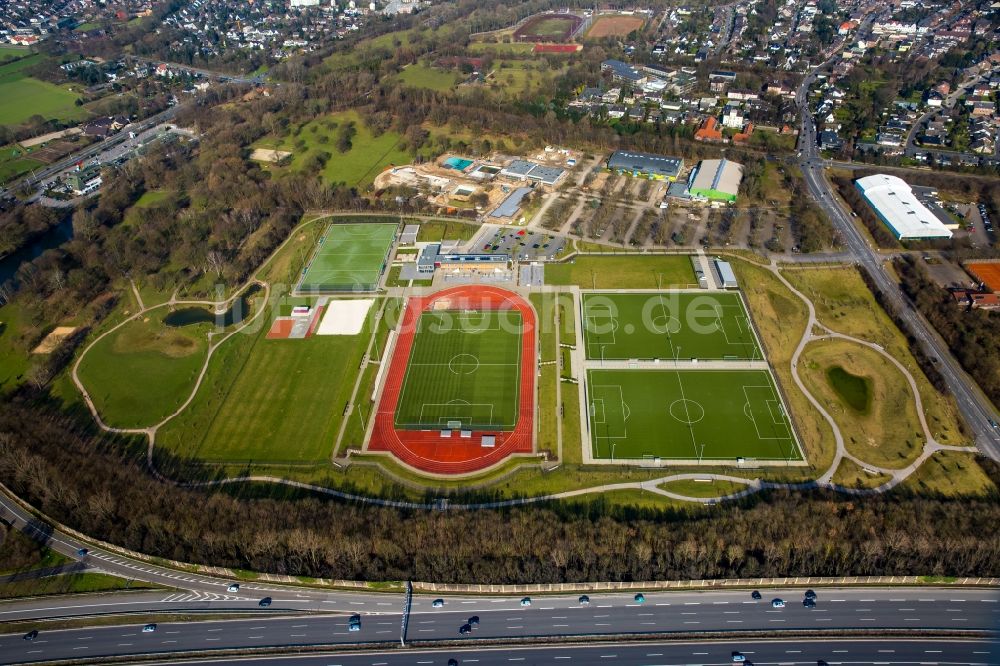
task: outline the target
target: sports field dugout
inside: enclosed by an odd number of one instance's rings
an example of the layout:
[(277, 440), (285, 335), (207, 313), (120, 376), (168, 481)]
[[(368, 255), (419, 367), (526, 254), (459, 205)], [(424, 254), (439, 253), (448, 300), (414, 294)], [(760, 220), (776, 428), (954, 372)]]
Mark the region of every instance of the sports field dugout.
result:
[(637, 460), (734, 461), (738, 459), (794, 463), (804, 460), (791, 420), (772, 376), (768, 370), (661, 370), (639, 369), (614, 370), (592, 369), (587, 372), (586, 397), (592, 458), (598, 461)]
[(353, 223), (343, 224), (331, 223), (319, 239), (313, 255), (303, 268), (301, 277), (295, 291), (301, 293), (371, 292), (377, 290), (379, 280), (387, 264), (399, 225), (388, 223)]

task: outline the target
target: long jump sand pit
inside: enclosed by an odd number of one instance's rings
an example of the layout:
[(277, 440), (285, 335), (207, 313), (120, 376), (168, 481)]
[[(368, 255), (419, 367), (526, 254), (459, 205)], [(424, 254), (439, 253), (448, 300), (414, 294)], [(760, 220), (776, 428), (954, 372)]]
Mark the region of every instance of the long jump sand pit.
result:
[(374, 299), (344, 299), (342, 300), (330, 300), (327, 304), (323, 318), (317, 330), (315, 335), (357, 335), (361, 333), (371, 307), (374, 302)]
[(59, 344), (72, 335), (77, 329), (74, 327), (61, 326), (56, 328), (51, 332), (32, 350), (31, 354), (48, 354), (55, 350)]
[(271, 163), (277, 163), (292, 155), (292, 152), (269, 149), (258, 148), (253, 150), (251, 155), (251, 159), (257, 161)]
[(641, 29), (645, 22), (644, 18), (638, 16), (622, 15), (608, 15), (596, 17), (586, 34), (586, 38), (600, 38), (612, 36), (623, 37), (627, 36), (634, 31)]

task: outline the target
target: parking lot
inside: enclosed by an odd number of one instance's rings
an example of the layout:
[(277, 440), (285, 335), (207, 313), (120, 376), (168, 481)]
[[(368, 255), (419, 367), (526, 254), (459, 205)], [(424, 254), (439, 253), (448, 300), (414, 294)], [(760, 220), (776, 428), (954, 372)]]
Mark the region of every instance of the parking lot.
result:
[(562, 250), (567, 239), (532, 230), (493, 226), (486, 226), (477, 237), (470, 251), (494, 254), (506, 254), (518, 260), (551, 259)]

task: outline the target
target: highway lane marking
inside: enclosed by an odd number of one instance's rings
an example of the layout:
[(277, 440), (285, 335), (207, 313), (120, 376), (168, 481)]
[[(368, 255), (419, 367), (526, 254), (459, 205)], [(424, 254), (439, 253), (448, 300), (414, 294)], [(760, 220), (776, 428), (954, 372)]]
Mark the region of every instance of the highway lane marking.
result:
[(130, 643), (119, 643), (118, 646), (120, 647), (124, 647), (131, 646), (134, 644)]
[(617, 657), (616, 653), (615, 655), (600, 655), (600, 658), (617, 658)]
[(922, 620), (919, 618), (904, 618), (904, 621), (912, 621), (917, 622)]
[(565, 628), (569, 627), (569, 625), (567, 624), (556, 624), (552, 627)]
[(508, 626), (505, 628), (510, 629), (522, 629), (524, 628), (523, 625), (516, 625), (514, 626)]
[(786, 654), (797, 654), (803, 652), (800, 650), (786, 650)]
[(89, 648), (89, 646), (78, 646), (71, 649), (76, 650), (90, 649)]
[(308, 626), (307, 624), (302, 624), (298, 625), (292, 625), (291, 628), (304, 628)]
[(304, 637), (307, 635), (305, 634), (291, 634), (290, 637)]
[(265, 637), (262, 635), (258, 635), (254, 636), (248, 636), (248, 639), (262, 639)]
[(727, 620), (727, 623), (743, 623), (743, 621), (741, 620)]
[(176, 643), (179, 641), (175, 640), (164, 640), (166, 641), (161, 641), (161, 644), (169, 644)]
[(206, 638), (203, 640), (208, 641), (218, 641), (222, 639), (218, 638)]
[(647, 653), (646, 656), (649, 657), (656, 657), (663, 656), (663, 653)]

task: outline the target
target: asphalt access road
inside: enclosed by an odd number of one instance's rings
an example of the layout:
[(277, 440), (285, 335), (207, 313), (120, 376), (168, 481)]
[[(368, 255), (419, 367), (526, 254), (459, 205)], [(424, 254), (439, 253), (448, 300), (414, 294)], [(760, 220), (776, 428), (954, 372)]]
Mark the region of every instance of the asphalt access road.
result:
[[(415, 598), (408, 618), (407, 641), (509, 639), (655, 633), (743, 631), (806, 631), (902, 629), (990, 630), (1000, 626), (1000, 595), (996, 590), (928, 589), (819, 589), (815, 609), (802, 606), (803, 590), (761, 590), (763, 600), (753, 601), (748, 592), (690, 592), (645, 594), (643, 604), (626, 594), (591, 595), (588, 605), (582, 605), (577, 597), (535, 597), (530, 606), (521, 606), (519, 598), (446, 598), (443, 608), (434, 608), (432, 597)], [(162, 623), (151, 633), (142, 633), (141, 624), (47, 631), (42, 623), (35, 641), (25, 641), (20, 634), (0, 636), (0, 653), (10, 663), (86, 657), (93, 658), (187, 651), (399, 642), (402, 618), (400, 610), (361, 612), (361, 631), (349, 632), (347, 613), (273, 617), (262, 613), (261, 618)], [(473, 615), (479, 616), (479, 626), (465, 637), (458, 630)], [(773, 608), (770, 601), (778, 595), (787, 602), (786, 608)], [(288, 602), (276, 597), (275, 604)]]
[[(723, 666), (731, 663), (734, 650), (745, 656), (747, 664), (793, 666), (881, 664), (910, 665), (947, 664), (951, 666), (985, 666), (1000, 662), (1000, 647), (989, 642), (951, 639), (925, 640), (890, 639), (864, 640), (836, 640), (797, 639), (793, 640), (768, 640), (692, 642), (636, 642), (572, 645), (489, 647), (424, 650), (403, 650), (254, 657), (242, 656), (186, 661), (182, 663), (194, 665), (258, 666), (265, 663), (292, 666), (445, 666), (451, 658), (461, 666), (530, 666), (540, 665), (606, 666), (610, 664), (645, 666), (666, 666), (696, 664)], [(146, 663), (176, 663), (169, 660)]]

